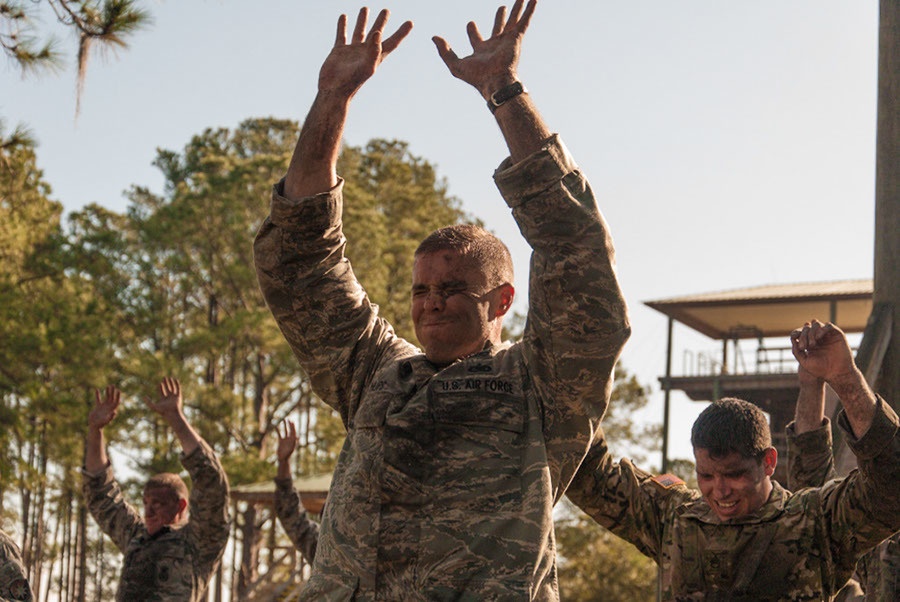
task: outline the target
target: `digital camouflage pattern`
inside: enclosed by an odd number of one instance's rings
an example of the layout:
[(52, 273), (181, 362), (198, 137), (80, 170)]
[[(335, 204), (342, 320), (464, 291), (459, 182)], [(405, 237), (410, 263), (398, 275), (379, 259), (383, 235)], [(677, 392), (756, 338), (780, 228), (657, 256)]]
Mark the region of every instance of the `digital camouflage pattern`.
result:
[(176, 601), (199, 602), (221, 557), (229, 535), (228, 483), (226, 475), (213, 451), (202, 443), (195, 451), (181, 459), (192, 480), (189, 508), (190, 517), (186, 525), (180, 528), (164, 528), (152, 536), (147, 533), (140, 513), (125, 500), (110, 467), (96, 475), (83, 473), (83, 487), (88, 509), (102, 530), (124, 554), (123, 568), (116, 596), (117, 602), (171, 602)]
[[(791, 424), (787, 427), (787, 433), (789, 464), (789, 487), (795, 490), (807, 487), (817, 487), (837, 477), (834, 462), (830, 422), (827, 419), (821, 428), (798, 435)], [(896, 533), (868, 552), (858, 561), (856, 570), (858, 578), (865, 592), (865, 600), (879, 602), (895, 602), (900, 599), (900, 533)]]
[[(900, 527), (900, 438), (897, 415), (880, 399), (875, 418), (868, 432), (857, 441), (847, 432), (861, 469), (841, 481), (831, 481), (822, 488), (806, 489), (793, 494), (775, 482), (772, 494), (759, 512), (723, 523), (702, 498), (699, 491), (687, 488), (683, 483), (665, 487), (626, 460), (614, 463), (601, 432), (569, 489), (568, 497), (599, 523), (632, 544), (661, 566), (663, 600), (698, 601), (829, 600), (847, 582), (859, 557)], [(842, 428), (849, 428), (842, 416)]]
[(22, 601), (29, 602), (33, 600), (33, 594), (26, 573), (19, 549), (13, 540), (4, 532), (0, 529), (0, 602), (7, 602)]
[(584, 455), (608, 403), (614, 365), (630, 331), (625, 304), (615, 274), (612, 242), (588, 184), (559, 139), (554, 136), (543, 149), (515, 166), (507, 160), (494, 176), (532, 252), (528, 318), (522, 342), (489, 347), (439, 370), (412, 344), (397, 337), (366, 297), (343, 254), (345, 243), (341, 228), (341, 183), (332, 191), (291, 203), (275, 187), (270, 214), (254, 242), (258, 277), (269, 306), (319, 396), (339, 412), (348, 433), (331, 485), (312, 576), (303, 594), (309, 600), (558, 600), (552, 506), (561, 498)]
[(319, 527), (317, 523), (311, 520), (302, 505), (299, 493), (294, 489), (292, 479), (288, 478), (276, 478), (275, 507), (276, 514), (284, 530), (296, 549), (300, 551), (307, 563), (313, 564), (319, 537)]

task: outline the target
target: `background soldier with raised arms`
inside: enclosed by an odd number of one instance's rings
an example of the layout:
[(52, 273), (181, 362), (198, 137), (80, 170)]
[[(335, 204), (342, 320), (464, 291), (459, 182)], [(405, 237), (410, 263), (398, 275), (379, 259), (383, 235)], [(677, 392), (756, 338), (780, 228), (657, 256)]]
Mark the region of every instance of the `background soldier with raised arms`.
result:
[(287, 420), (277, 429), (278, 441), (276, 454), (278, 461), (276, 479), (275, 506), (276, 515), (284, 530), (295, 547), (309, 564), (313, 564), (319, 537), (319, 525), (311, 520), (302, 505), (300, 496), (294, 487), (290, 467), (290, 459), (298, 444), (296, 427), (293, 421)]
[(84, 494), (89, 511), (105, 534), (110, 537), (125, 556), (116, 598), (117, 602), (156, 601), (199, 602), (221, 558), (229, 535), (228, 481), (216, 455), (188, 422), (184, 415), (180, 382), (166, 377), (159, 385), (159, 403), (147, 402), (151, 409), (164, 418), (174, 432), (182, 447), (181, 462), (191, 475), (192, 487), (190, 499), (183, 479), (172, 473), (155, 474), (145, 485), (143, 496), (144, 517), (125, 500), (113, 473), (105, 448), (103, 430), (116, 416), (122, 393), (113, 386), (107, 386), (104, 400), (96, 391), (96, 404), (89, 416), (86, 456), (83, 477)]

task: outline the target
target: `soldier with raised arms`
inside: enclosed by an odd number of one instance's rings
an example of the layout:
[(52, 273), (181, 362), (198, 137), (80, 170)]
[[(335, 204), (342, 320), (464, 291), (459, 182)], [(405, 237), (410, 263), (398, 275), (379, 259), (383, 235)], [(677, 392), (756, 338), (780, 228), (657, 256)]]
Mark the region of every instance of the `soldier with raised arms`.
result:
[[(800, 386), (794, 421), (786, 427), (788, 447), (788, 487), (794, 491), (808, 487), (820, 487), (837, 477), (832, 446), (832, 434), (831, 421), (825, 417), (825, 380), (798, 365), (798, 378)], [(861, 557), (857, 563), (855, 579), (839, 593), (835, 600), (868, 600), (878, 602), (896, 602), (900, 597), (900, 532), (897, 532)]]
[(467, 28), (472, 54), (460, 58), (443, 38), (433, 37), (439, 55), (454, 76), (473, 86), (492, 112), (511, 153), (494, 174), (495, 182), (532, 250), (528, 317), (522, 341), (512, 344), (501, 341), (502, 321), (514, 298), (512, 262), (505, 244), (479, 226), (445, 226), (428, 236), (414, 253), (410, 308), (420, 348), (398, 337), (366, 296), (345, 257), (341, 223), (343, 182), (335, 170), (351, 98), (413, 29), (408, 20), (383, 39), (389, 12), (381, 10), (367, 33), (368, 9), (361, 10), (350, 32), (346, 15), (339, 17), (335, 44), (319, 71), (318, 92), (301, 131), (286, 177), (275, 185), (270, 213), (256, 237), (255, 254), (258, 278), (269, 307), (319, 396), (339, 412), (347, 433), (326, 504), (312, 574), (303, 596), (311, 600), (557, 600), (558, 594), (552, 508), (565, 492), (597, 429), (608, 403), (614, 365), (630, 332), (625, 304), (616, 278), (611, 239), (589, 184), (558, 136), (548, 129), (516, 72), (523, 40), (537, 2), (517, 0), (510, 10), (498, 8), (489, 36), (484, 38), (473, 21)]
[(900, 420), (889, 404), (871, 391), (854, 362), (845, 334), (834, 325), (813, 320), (791, 334), (792, 351), (802, 370), (832, 386), (844, 406), (838, 421), (859, 461), (859, 469), (845, 479), (792, 493), (771, 479), (778, 461), (764, 413), (754, 404), (730, 397), (710, 404), (697, 418), (691, 432), (699, 491), (690, 488), (671, 475), (653, 476), (625, 460), (614, 462), (601, 432), (566, 495), (600, 524), (636, 546), (643, 553), (657, 561), (660, 568), (663, 600), (746, 601), (829, 600), (847, 583), (859, 558), (900, 527)]
[(199, 602), (223, 554), (229, 536), (228, 479), (216, 455), (185, 418), (180, 382), (172, 378), (164, 378), (159, 386), (159, 402), (146, 402), (172, 428), (182, 447), (181, 462), (191, 476), (192, 488), (190, 494), (179, 474), (161, 473), (150, 478), (143, 488), (143, 516), (126, 501), (113, 473), (106, 451), (103, 430), (117, 415), (122, 393), (114, 386), (107, 386), (104, 397), (97, 390), (95, 406), (89, 414), (85, 462), (83, 470), (83, 490), (88, 509), (102, 530), (125, 555), (116, 595), (117, 602), (155, 601)]

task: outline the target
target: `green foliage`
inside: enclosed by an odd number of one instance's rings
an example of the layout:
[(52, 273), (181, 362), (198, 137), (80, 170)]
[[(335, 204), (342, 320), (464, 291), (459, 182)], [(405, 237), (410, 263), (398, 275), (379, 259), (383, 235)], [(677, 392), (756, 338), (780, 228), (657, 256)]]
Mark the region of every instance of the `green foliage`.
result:
[(647, 454), (659, 451), (661, 447), (662, 430), (660, 424), (652, 423), (637, 424), (634, 419), (634, 414), (645, 407), (649, 401), (650, 388), (639, 383), (636, 376), (627, 372), (619, 363), (615, 369), (613, 389), (608, 410), (602, 421), (602, 426), (609, 442), (611, 453), (615, 456), (627, 456), (640, 466), (645, 464)]
[(641, 554), (635, 547), (609, 532), (577, 509), (566, 499), (561, 510), (563, 517), (557, 520), (555, 526), (560, 551), (559, 568), (560, 599), (577, 602), (593, 602), (600, 600), (607, 602), (652, 602), (656, 600), (657, 580), (657, 570), (655, 562)]
[(58, 49), (59, 44), (55, 36), (44, 31), (39, 25), (41, 14), (53, 14), (60, 25), (67, 30), (74, 33), (78, 41), (77, 54), (77, 77), (76, 116), (80, 108), (80, 100), (92, 48), (96, 46), (115, 49), (127, 47), (128, 37), (147, 26), (151, 20), (148, 12), (141, 8), (136, 0), (0, 0), (0, 48), (7, 57), (22, 70), (23, 74), (60, 70), (63, 62), (63, 55)]

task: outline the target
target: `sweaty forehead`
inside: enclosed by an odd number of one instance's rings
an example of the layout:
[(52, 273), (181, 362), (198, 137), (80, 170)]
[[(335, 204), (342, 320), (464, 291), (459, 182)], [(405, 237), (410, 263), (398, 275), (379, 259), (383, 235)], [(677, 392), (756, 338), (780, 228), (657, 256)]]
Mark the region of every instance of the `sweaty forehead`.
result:
[(451, 250), (441, 250), (416, 256), (413, 268), (413, 285), (425, 284), (430, 285), (462, 284), (481, 285), (487, 283), (487, 277), (484, 267), (473, 258)]
[(706, 472), (727, 471), (731, 471), (743, 468), (750, 464), (755, 463), (754, 458), (745, 458), (737, 452), (732, 452), (724, 456), (714, 456), (710, 455), (708, 450), (701, 448), (695, 448), (694, 452), (697, 469)]
[(174, 492), (168, 489), (160, 487), (154, 487), (145, 490), (143, 497), (144, 503), (171, 503), (177, 501), (178, 497)]

